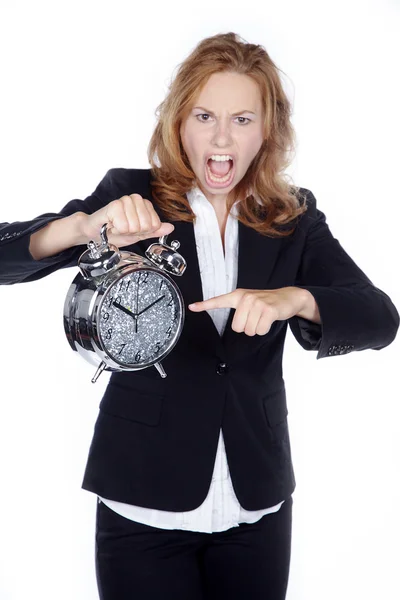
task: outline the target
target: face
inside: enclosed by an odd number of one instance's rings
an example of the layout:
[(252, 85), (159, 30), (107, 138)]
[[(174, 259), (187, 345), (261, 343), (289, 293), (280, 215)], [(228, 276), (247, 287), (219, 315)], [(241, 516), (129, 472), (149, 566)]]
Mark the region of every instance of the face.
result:
[[(209, 201), (215, 206), (224, 204), (228, 194), (244, 176), (250, 164), (258, 152), (264, 140), (263, 129), (263, 111), (261, 95), (257, 84), (249, 76), (230, 72), (212, 74), (195, 100), (187, 116), (181, 124), (180, 133), (183, 147), (198, 181), (198, 185)], [(233, 162), (227, 182), (214, 182), (210, 177), (207, 168), (207, 159), (211, 154), (232, 155)]]

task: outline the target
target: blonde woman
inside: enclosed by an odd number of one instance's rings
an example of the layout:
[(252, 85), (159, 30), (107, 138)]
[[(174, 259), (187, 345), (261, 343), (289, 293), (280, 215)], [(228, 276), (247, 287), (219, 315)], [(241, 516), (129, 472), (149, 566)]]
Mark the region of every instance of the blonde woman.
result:
[(96, 527), (96, 570), (100, 600), (282, 600), (286, 597), (291, 552), (292, 496), (295, 486), (288, 427), (285, 386), (282, 374), (282, 354), (288, 325), (302, 348), (318, 352), (317, 359), (364, 350), (385, 348), (396, 338), (400, 316), (389, 297), (371, 282), (333, 236), (311, 190), (291, 185), (284, 173), (296, 140), (290, 121), (291, 107), (282, 87), (278, 69), (262, 46), (247, 43), (232, 32), (203, 39), (181, 64), (162, 104), (158, 108), (158, 121), (147, 151), (151, 169), (112, 168), (87, 199), (70, 201), (59, 213), (47, 213), (24, 223), (5, 223), (0, 226), (0, 283), (9, 284), (32, 281), (63, 267), (75, 266), (89, 239), (99, 239), (102, 224), (109, 222), (109, 242), (143, 255), (151, 239), (172, 232), (189, 267), (177, 281), (185, 300), (186, 320), (177, 345), (163, 362), (168, 376), (163, 380), (154, 368), (133, 372), (112, 373), (100, 406), (82, 485), (98, 497)]

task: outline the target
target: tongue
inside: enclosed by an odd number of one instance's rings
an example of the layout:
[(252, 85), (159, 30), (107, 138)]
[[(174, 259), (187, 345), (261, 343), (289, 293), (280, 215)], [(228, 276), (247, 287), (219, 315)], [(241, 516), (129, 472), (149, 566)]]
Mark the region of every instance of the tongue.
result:
[(231, 160), (225, 161), (215, 161), (209, 158), (208, 162), (211, 172), (217, 176), (222, 177), (226, 175), (229, 171), (231, 167), (232, 163), (232, 161)]

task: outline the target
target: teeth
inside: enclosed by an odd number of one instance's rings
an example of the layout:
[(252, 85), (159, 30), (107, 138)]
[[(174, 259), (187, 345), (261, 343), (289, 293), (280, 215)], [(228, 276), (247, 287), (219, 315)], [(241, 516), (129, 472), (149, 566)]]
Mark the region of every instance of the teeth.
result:
[(208, 158), (217, 161), (223, 161), (232, 160), (233, 162), (233, 158), (229, 155), (212, 155)]

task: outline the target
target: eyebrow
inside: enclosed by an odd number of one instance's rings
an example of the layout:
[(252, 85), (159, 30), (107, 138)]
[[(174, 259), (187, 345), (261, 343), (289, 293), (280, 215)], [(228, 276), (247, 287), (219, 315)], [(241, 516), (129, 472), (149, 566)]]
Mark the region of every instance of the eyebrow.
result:
[[(231, 116), (237, 116), (243, 113), (250, 113), (255, 115), (256, 113), (252, 111), (248, 110), (243, 110), (232, 114)], [(192, 109), (199, 109), (203, 110), (207, 113), (211, 114), (211, 115), (215, 116), (215, 114), (211, 111), (203, 107), (197, 106)]]

